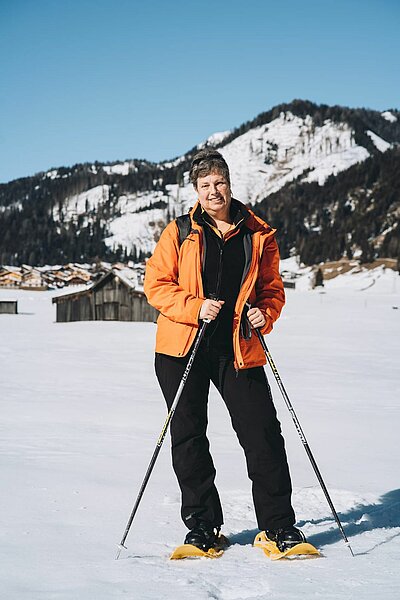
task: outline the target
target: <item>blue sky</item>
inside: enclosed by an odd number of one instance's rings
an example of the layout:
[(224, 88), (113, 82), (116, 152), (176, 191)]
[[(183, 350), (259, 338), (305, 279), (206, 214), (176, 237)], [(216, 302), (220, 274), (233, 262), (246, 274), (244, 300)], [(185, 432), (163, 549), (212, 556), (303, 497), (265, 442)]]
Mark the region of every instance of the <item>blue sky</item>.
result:
[(95, 160), (106, 161), (129, 158), (145, 158), (156, 161), (178, 156), (215, 132), (233, 128), (277, 104), (300, 98), (322, 103), (379, 109), (400, 108), (400, 3), (396, 0), (285, 0), (222, 0), (218, 1), (156, 0), (0, 0), (0, 183), (54, 167)]

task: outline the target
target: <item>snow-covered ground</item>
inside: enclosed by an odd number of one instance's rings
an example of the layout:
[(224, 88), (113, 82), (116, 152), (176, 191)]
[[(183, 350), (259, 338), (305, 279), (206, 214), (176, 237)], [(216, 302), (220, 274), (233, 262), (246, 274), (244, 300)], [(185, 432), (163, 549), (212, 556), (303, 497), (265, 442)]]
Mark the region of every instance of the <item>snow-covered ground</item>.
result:
[(353, 558), (342, 541), (289, 415), (273, 382), (273, 392), (284, 431), (294, 485), (294, 503), (300, 527), (323, 554), (323, 559), (274, 564), (250, 544), (257, 531), (243, 455), (232, 430), (223, 404), (215, 391), (211, 392), (209, 433), (218, 475), (217, 481), (225, 511), (224, 533), (234, 542), (221, 560), (169, 562), (168, 556), (175, 545), (180, 544), (186, 532), (179, 515), (179, 492), (170, 464), (167, 438), (127, 540), (128, 550), (115, 562), (116, 551), (165, 417), (164, 404), (153, 373), (154, 324), (145, 323), (95, 322), (56, 324), (51, 292), (0, 291), (0, 298), (18, 299), (20, 315), (0, 315), (1, 422), (0, 439), (0, 468), (2, 488), (0, 499), (0, 580), (2, 595), (6, 600), (112, 600), (122, 598), (138, 600), (215, 599), (219, 600), (320, 598), (325, 599), (399, 599), (400, 521), (399, 458), (399, 400), (400, 278), (386, 270), (370, 288), (341, 277), (327, 283), (323, 291), (288, 291), (286, 308), (273, 333), (266, 339), (357, 557)]

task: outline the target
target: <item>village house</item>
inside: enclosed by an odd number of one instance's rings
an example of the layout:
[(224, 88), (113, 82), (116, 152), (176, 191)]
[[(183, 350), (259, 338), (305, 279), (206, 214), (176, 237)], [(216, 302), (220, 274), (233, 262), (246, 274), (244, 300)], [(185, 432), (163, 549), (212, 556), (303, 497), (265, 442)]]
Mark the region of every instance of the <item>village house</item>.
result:
[(30, 289), (38, 291), (43, 291), (48, 289), (48, 286), (44, 279), (42, 274), (39, 269), (32, 267), (28, 265), (22, 265), (22, 279), (20, 287), (22, 289)]
[(22, 271), (20, 267), (8, 266), (4, 266), (0, 268), (0, 287), (13, 288), (20, 287), (22, 280)]
[(56, 305), (56, 322), (66, 322), (86, 320), (108, 320), (131, 321), (141, 321), (154, 322), (158, 314), (156, 310), (149, 305), (143, 291), (139, 288), (137, 270), (125, 267), (119, 269), (114, 267), (106, 273), (93, 285), (83, 290), (69, 293), (53, 298), (52, 302)]

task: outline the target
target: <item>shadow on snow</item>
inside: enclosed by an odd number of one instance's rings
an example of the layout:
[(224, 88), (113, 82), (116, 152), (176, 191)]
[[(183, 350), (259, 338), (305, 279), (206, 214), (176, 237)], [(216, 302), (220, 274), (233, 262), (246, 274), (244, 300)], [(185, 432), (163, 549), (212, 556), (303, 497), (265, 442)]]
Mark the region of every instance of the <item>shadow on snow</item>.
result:
[[(387, 529), (400, 527), (400, 489), (396, 489), (388, 492), (382, 496), (377, 504), (361, 505), (357, 506), (347, 512), (338, 513), (339, 517), (349, 541), (351, 542), (351, 538), (364, 532), (387, 528)], [(328, 530), (308, 536), (308, 541), (317, 547), (321, 547), (339, 542), (343, 539), (334, 519), (330, 516), (315, 520), (304, 520), (297, 523), (298, 527), (302, 527), (309, 523), (317, 525), (325, 522), (329, 519), (330, 525)], [(233, 544), (245, 545), (252, 544), (259, 529), (245, 530), (236, 534), (229, 536), (230, 542)], [(390, 541), (400, 535), (399, 532), (388, 532), (387, 537), (381, 542), (376, 544), (365, 552), (357, 553), (357, 555), (368, 554), (376, 548)]]
[[(379, 498), (379, 502), (375, 504), (363, 505), (358, 505), (347, 512), (339, 513), (339, 518), (350, 542), (352, 537), (362, 533), (379, 529), (400, 527), (400, 489), (396, 489), (388, 492)], [(309, 542), (320, 547), (335, 543), (343, 539), (334, 521), (328, 530), (309, 536)], [(379, 546), (388, 542), (399, 535), (400, 533), (388, 533), (386, 539), (372, 547), (365, 554), (370, 552)], [(307, 521), (316, 524), (323, 522), (325, 519)], [(305, 521), (299, 523), (300, 527), (305, 524)]]

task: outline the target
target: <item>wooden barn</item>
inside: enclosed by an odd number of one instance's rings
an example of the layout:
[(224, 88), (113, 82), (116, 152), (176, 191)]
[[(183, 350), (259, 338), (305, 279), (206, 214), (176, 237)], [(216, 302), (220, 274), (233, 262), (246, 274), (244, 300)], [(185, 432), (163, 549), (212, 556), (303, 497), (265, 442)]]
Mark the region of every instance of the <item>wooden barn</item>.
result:
[(57, 306), (57, 322), (65, 322), (91, 320), (145, 321), (154, 323), (158, 314), (156, 310), (149, 305), (143, 292), (135, 288), (136, 284), (135, 274), (128, 269), (122, 270), (112, 269), (91, 287), (84, 290), (70, 293), (56, 297), (52, 301)]
[(284, 288), (291, 289), (295, 289), (296, 287), (296, 283), (294, 280), (290, 280), (284, 279), (282, 280), (283, 282)]
[(17, 301), (9, 300), (0, 300), (0, 314), (18, 314), (17, 303), (18, 305)]

